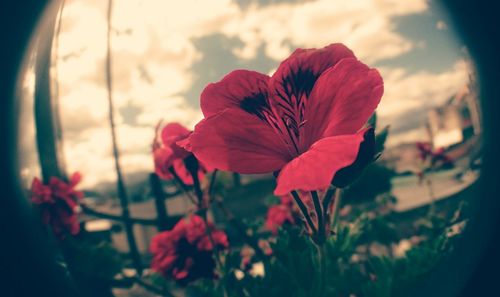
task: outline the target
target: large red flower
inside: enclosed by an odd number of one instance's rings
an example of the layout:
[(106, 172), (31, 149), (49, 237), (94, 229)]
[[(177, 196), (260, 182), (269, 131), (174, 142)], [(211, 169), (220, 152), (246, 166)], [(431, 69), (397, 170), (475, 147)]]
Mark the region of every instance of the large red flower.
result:
[(383, 81), (377, 70), (371, 69), (356, 59), (351, 50), (341, 44), (333, 44), (321, 49), (298, 49), (280, 65), (272, 77), (254, 71), (238, 70), (231, 72), (219, 82), (208, 85), (201, 95), (201, 108), (205, 117), (196, 127), (188, 139), (179, 143), (192, 152), (199, 160), (214, 168), (249, 174), (274, 172), (279, 171), (275, 194), (282, 196), (293, 190), (322, 190), (328, 187), (338, 171), (351, 165), (360, 157), (360, 145), (373, 130), (363, 127), (377, 106), (383, 93)]
[(150, 249), (153, 256), (151, 264), (152, 269), (164, 275), (165, 277), (174, 279), (180, 284), (185, 285), (194, 280), (201, 278), (215, 278), (214, 270), (216, 265), (212, 255), (214, 249), (212, 242), (220, 249), (224, 249), (229, 246), (226, 234), (222, 231), (216, 229), (213, 223), (208, 223), (212, 238), (210, 239), (206, 231), (206, 226), (201, 216), (193, 215), (188, 218), (179, 221), (172, 230), (166, 231), (158, 234), (152, 239)]
[[(192, 157), (192, 154), (176, 144), (176, 142), (187, 138), (191, 132), (179, 123), (170, 123), (165, 125), (161, 131), (160, 135), (156, 135), (153, 144), (153, 155), (155, 166), (155, 171), (160, 178), (168, 180), (174, 179), (174, 172), (185, 185), (193, 185), (193, 178), (185, 164), (185, 160), (190, 157)], [(203, 178), (206, 168), (201, 164), (198, 165), (198, 175), (199, 179)]]
[(75, 189), (76, 185), (81, 181), (81, 175), (77, 172), (71, 176), (70, 180), (66, 182), (56, 177), (51, 177), (48, 184), (44, 184), (39, 178), (33, 178), (31, 189), (31, 201), (40, 208), (42, 219), (44, 223), (51, 226), (52, 230), (57, 236), (62, 237), (67, 233), (74, 235), (78, 233), (80, 229), (79, 222), (76, 211), (79, 201), (83, 197), (83, 193)]

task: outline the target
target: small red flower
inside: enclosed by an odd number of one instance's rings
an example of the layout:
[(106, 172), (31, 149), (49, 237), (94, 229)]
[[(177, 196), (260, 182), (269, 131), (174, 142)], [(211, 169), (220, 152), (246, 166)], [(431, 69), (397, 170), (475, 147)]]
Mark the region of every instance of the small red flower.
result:
[(453, 162), (445, 153), (444, 148), (438, 148), (433, 150), (431, 143), (421, 142), (416, 142), (416, 146), (418, 150), (418, 155), (420, 159), (424, 162), (429, 162), (429, 166), (432, 168), (440, 164), (442, 165), (449, 164)]
[[(175, 143), (186, 138), (192, 133), (179, 123), (170, 123), (162, 128), (160, 136), (157, 130), (153, 144), (153, 155), (155, 167), (155, 171), (160, 178), (169, 180), (174, 178), (173, 172), (179, 177), (184, 184), (189, 185), (193, 185), (193, 179), (191, 174), (185, 163), (186, 159), (194, 155)], [(198, 176), (201, 181), (207, 169), (201, 164), (198, 165)]]
[(265, 226), (269, 230), (275, 235), (278, 233), (279, 228), (286, 224), (295, 225), (294, 211), (293, 206), (294, 206), (293, 201), (286, 199), (282, 199), (282, 203), (280, 204), (269, 207), (266, 218)]
[[(361, 149), (363, 143), (372, 145), (371, 136), (373, 132), (371, 128), (363, 128), (377, 106), (383, 93), (383, 81), (377, 70), (371, 69), (356, 59), (351, 50), (341, 44), (333, 44), (321, 49), (298, 49), (280, 65), (272, 77), (254, 71), (238, 70), (231, 72), (219, 82), (208, 85), (201, 95), (201, 108), (205, 117), (186, 140), (177, 143), (193, 152), (196, 157), (210, 167), (242, 173), (252, 174), (278, 172), (275, 194), (280, 197), (294, 190), (325, 190), (331, 184), (343, 186), (355, 177), (364, 162), (357, 162), (373, 159), (372, 148)], [(338, 185), (335, 180), (339, 171), (356, 164), (356, 169), (344, 171), (341, 181)]]
[(153, 270), (163, 274), (167, 278), (172, 278), (182, 285), (186, 285), (190, 282), (199, 278), (216, 278), (214, 271), (216, 265), (213, 256), (213, 249), (212, 240), (218, 249), (226, 249), (229, 245), (226, 234), (222, 231), (216, 229), (213, 223), (209, 222), (209, 226), (212, 239), (210, 239), (206, 231), (205, 223), (201, 217), (196, 215), (191, 215), (190, 217), (179, 221), (172, 230), (166, 231), (158, 234), (152, 238), (150, 250), (153, 255), (151, 266)]
[(38, 178), (33, 178), (31, 189), (31, 201), (39, 207), (40, 209), (43, 222), (51, 227), (53, 232), (58, 236), (62, 238), (68, 233), (75, 235), (79, 232), (80, 228), (76, 211), (79, 201), (83, 196), (83, 193), (75, 189), (76, 185), (81, 181), (81, 176), (78, 172), (73, 174), (68, 183), (56, 177), (51, 177), (47, 185), (43, 184)]

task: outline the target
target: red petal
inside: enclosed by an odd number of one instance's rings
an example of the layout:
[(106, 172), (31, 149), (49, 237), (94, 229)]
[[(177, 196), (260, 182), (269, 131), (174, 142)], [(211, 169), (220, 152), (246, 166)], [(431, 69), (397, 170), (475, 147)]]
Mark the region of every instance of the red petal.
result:
[(173, 157), (173, 151), (169, 147), (165, 147), (163, 148), (155, 149), (153, 152), (154, 163), (155, 167), (155, 171), (158, 176), (163, 179), (168, 180), (172, 179), (173, 177), (169, 170), (170, 166), (172, 166), (173, 160), (172, 155)]
[(279, 196), (287, 194), (293, 190), (301, 190), (305, 191), (322, 190), (328, 188), (336, 172), (341, 169), (353, 163), (356, 159), (360, 145), (363, 140), (364, 131), (356, 134), (350, 135), (333, 136), (322, 139), (313, 144), (310, 149), (284, 166), (277, 179), (277, 186), (274, 192), (275, 195)]
[(182, 148), (177, 145), (176, 142), (184, 139), (188, 137), (191, 131), (181, 125), (177, 123), (169, 123), (162, 129), (161, 133), (161, 137), (163, 145), (172, 149), (173, 154), (172, 158), (185, 158), (189, 153)]
[(187, 146), (202, 163), (212, 168), (248, 174), (267, 173), (272, 172), (281, 168), (285, 165), (290, 158), (285, 146), (280, 138), (271, 127), (257, 117), (239, 109), (230, 108), (219, 114), (203, 120), (195, 126), (195, 130), (189, 138), (189, 143)]
[(256, 104), (264, 104), (258, 100), (267, 99), (267, 87), (269, 78), (268, 76), (254, 71), (242, 70), (235, 70), (227, 75), (219, 82), (210, 84), (202, 91), (200, 102), (202, 111), (205, 117), (208, 117), (223, 111), (227, 108), (240, 108), (241, 103), (245, 100), (257, 100)]
[(190, 132), (187, 128), (178, 123), (170, 123), (166, 125), (165, 125), (161, 132), (161, 138), (164, 145), (170, 145), (176, 142), (178, 140), (175, 138), (184, 138), (188, 136)]
[(270, 81), (270, 86), (273, 105), (277, 106), (286, 104), (287, 106), (294, 105), (298, 106), (297, 101), (304, 100), (303, 96), (308, 97), (313, 88), (316, 81), (322, 73), (339, 62), (341, 59), (354, 57), (353, 52), (342, 44), (332, 44), (320, 49), (298, 49), (288, 58), (281, 63), (276, 72), (272, 77)]
[(181, 181), (186, 185), (193, 185), (194, 183), (193, 179), (190, 173), (186, 167), (184, 163), (183, 159), (175, 159), (172, 163), (173, 169)]
[(75, 174), (74, 172), (70, 178), (70, 185), (73, 186), (74, 186), (81, 182), (82, 176), (80, 172), (75, 172)]
[(317, 81), (311, 94), (305, 112), (304, 118), (306, 122), (304, 126), (306, 139), (306, 143), (312, 143), (321, 138), (338, 135), (354, 134), (367, 122), (368, 118), (372, 115), (380, 100), (383, 93), (383, 81), (377, 70), (371, 69), (356, 59), (351, 58), (340, 61), (338, 64), (324, 72)]

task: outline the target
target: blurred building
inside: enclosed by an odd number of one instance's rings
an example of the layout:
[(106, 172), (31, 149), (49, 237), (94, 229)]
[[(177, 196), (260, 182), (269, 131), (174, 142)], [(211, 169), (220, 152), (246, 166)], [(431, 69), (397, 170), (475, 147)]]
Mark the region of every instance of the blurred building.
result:
[(416, 163), (415, 161), (418, 155), (418, 151), (415, 143), (402, 143), (395, 146), (391, 147), (385, 149), (382, 155), (381, 161), (388, 167), (400, 174), (411, 174), (417, 170)]
[(442, 105), (429, 110), (427, 117), (427, 128), (433, 148), (449, 148), (464, 143), (471, 139), (475, 135), (479, 135), (481, 131), (480, 114), (476, 93), (471, 91), (468, 85), (459, 92), (450, 98)]
[[(475, 89), (472, 82), (462, 88), (459, 92), (450, 98), (443, 104), (428, 110), (425, 124), (427, 132), (427, 136), (419, 140), (425, 142), (429, 141), (434, 149), (445, 148), (447, 156), (453, 160), (455, 164), (462, 165), (466, 167), (474, 160), (480, 157), (481, 139), (481, 115)], [(414, 142), (409, 142), (400, 144), (385, 149), (381, 159), (389, 167), (401, 174), (410, 173), (418, 169), (418, 164), (417, 160), (419, 153)]]

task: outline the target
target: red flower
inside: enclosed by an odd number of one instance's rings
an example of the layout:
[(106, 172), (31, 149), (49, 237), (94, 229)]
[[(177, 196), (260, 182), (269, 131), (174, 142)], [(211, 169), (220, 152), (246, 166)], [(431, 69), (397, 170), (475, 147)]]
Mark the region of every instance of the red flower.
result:
[(429, 161), (430, 168), (437, 166), (439, 163), (443, 165), (452, 163), (452, 161), (445, 153), (444, 148), (440, 148), (433, 150), (430, 143), (422, 142), (417, 142), (416, 145), (419, 154), (419, 158), (424, 162)]
[(152, 240), (150, 250), (153, 255), (151, 266), (153, 270), (163, 274), (166, 278), (172, 278), (183, 285), (199, 278), (213, 278), (216, 276), (214, 272), (215, 266), (215, 262), (212, 256), (213, 250), (212, 239), (218, 248), (223, 249), (229, 246), (226, 234), (223, 231), (215, 229), (214, 223), (209, 223), (212, 240), (207, 234), (205, 224), (201, 216), (193, 215), (186, 219), (183, 219), (176, 224), (172, 230), (163, 232), (156, 235)]
[[(184, 184), (189, 185), (193, 185), (193, 178), (185, 163), (186, 159), (193, 156), (192, 154), (176, 144), (176, 142), (187, 138), (191, 132), (186, 128), (178, 123), (168, 123), (162, 130), (160, 135), (156, 133), (153, 145), (153, 155), (155, 166), (155, 171), (160, 178), (168, 180), (175, 178), (172, 171), (179, 177)], [(202, 179), (206, 170), (202, 164), (199, 164), (198, 173), (199, 179)]]
[(294, 210), (294, 205), (292, 200), (288, 196), (284, 196), (281, 200), (281, 204), (271, 206), (268, 210), (265, 225), (268, 230), (270, 230), (275, 236), (278, 232), (279, 228), (286, 224), (295, 225)]
[(51, 226), (52, 230), (57, 236), (62, 237), (67, 233), (74, 235), (78, 233), (80, 228), (76, 210), (79, 200), (83, 197), (83, 193), (75, 189), (76, 185), (81, 181), (81, 175), (77, 172), (71, 176), (69, 183), (55, 177), (51, 177), (48, 185), (43, 184), (37, 177), (33, 179), (31, 190), (31, 201), (35, 204), (39, 206), (41, 213), (42, 219), (44, 223)]
[[(275, 195), (282, 196), (293, 190), (324, 190), (331, 184), (338, 171), (355, 163), (357, 159), (372, 159), (368, 154), (373, 149), (360, 150), (360, 145), (372, 132), (370, 128), (362, 129), (380, 101), (383, 91), (383, 81), (377, 70), (371, 69), (359, 61), (349, 49), (341, 44), (333, 44), (321, 49), (298, 49), (280, 65), (272, 77), (253, 71), (237, 70), (230, 73), (219, 82), (208, 85), (201, 95), (201, 108), (205, 117), (196, 127), (188, 139), (178, 143), (194, 153), (199, 160), (214, 168), (248, 174), (265, 173), (279, 171)], [(349, 181), (357, 171), (352, 169), (343, 179)]]

